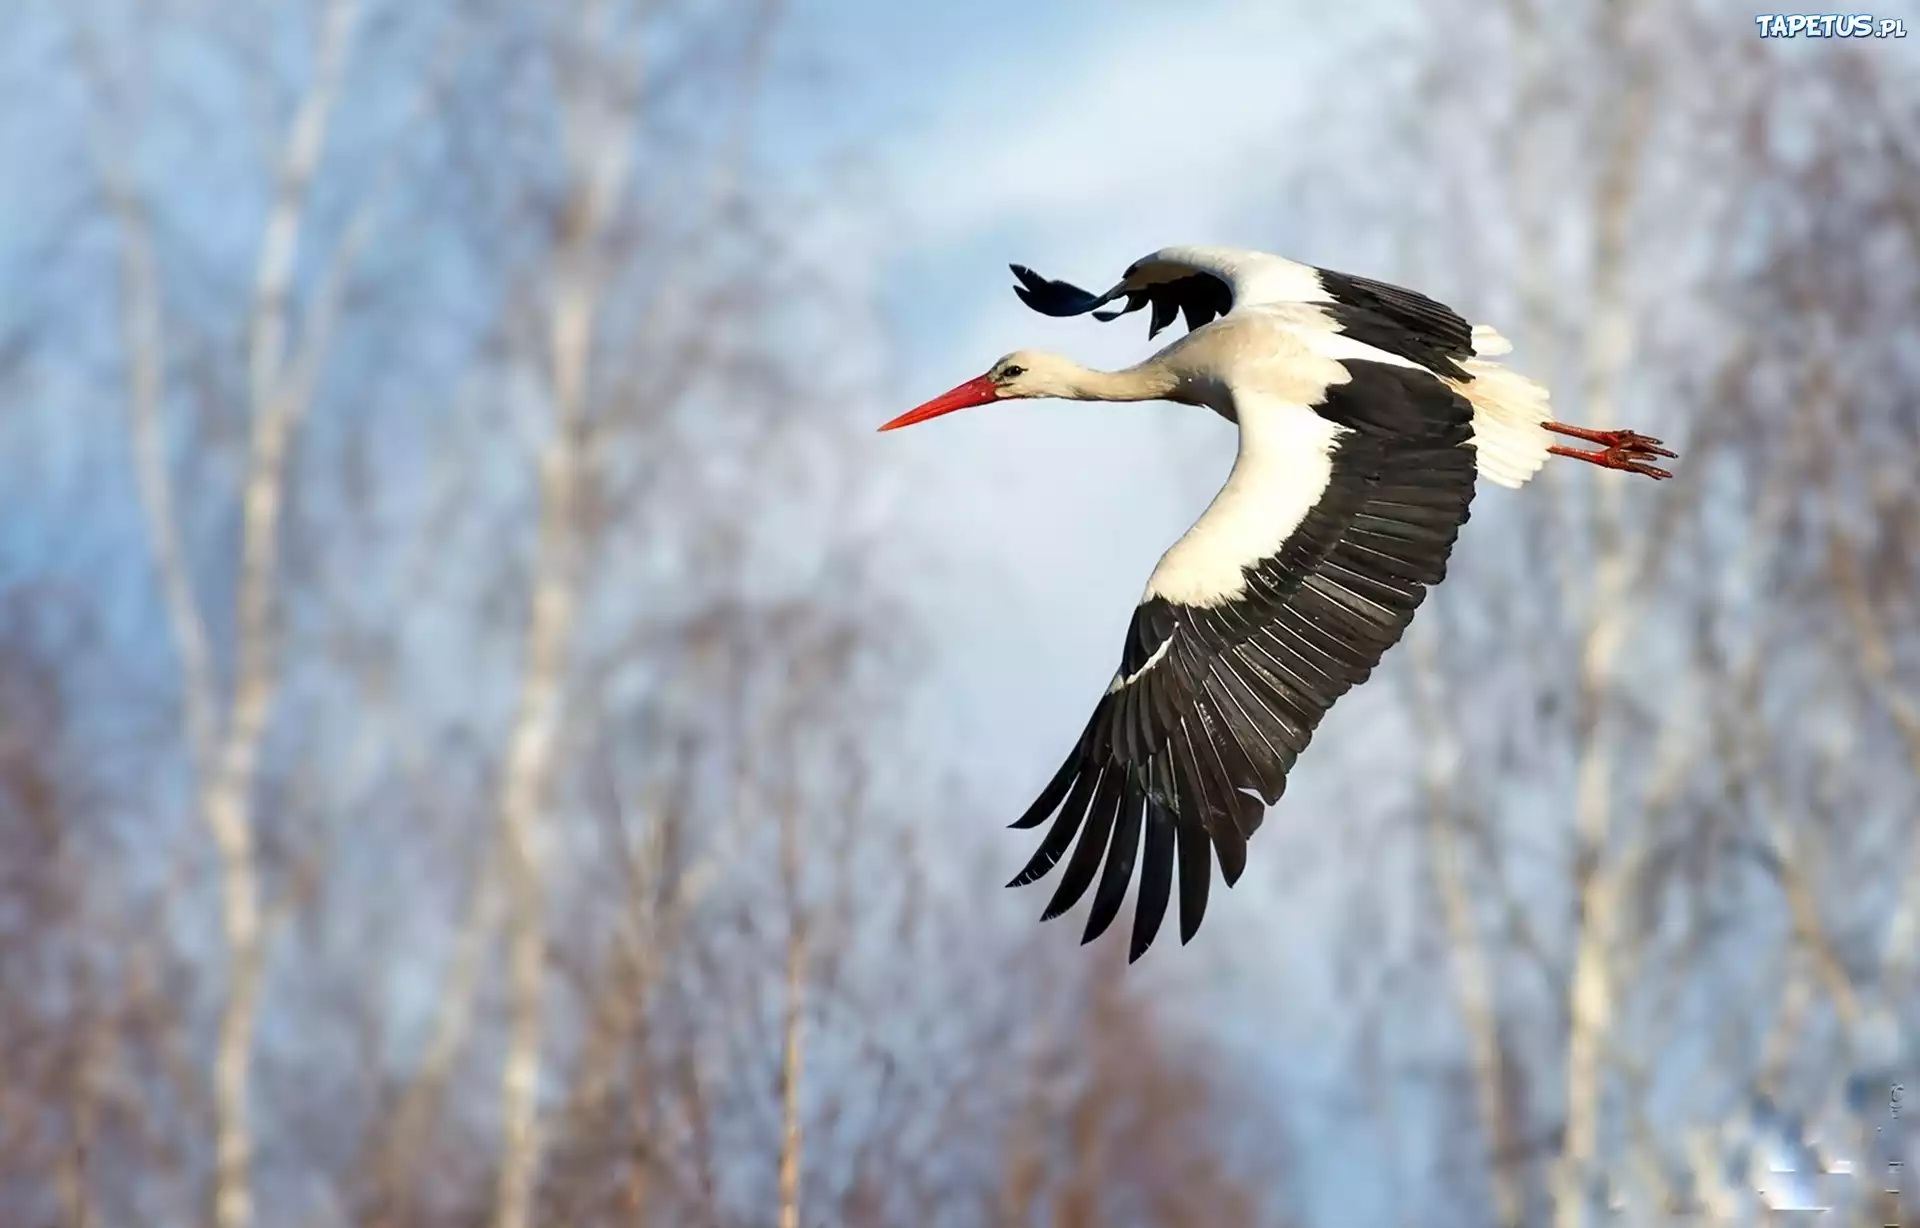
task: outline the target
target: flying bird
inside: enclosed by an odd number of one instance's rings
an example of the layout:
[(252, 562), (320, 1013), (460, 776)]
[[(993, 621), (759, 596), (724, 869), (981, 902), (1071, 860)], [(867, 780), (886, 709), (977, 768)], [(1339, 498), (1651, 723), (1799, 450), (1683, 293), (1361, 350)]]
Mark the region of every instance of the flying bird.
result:
[[(1137, 868), (1140, 873), (1128, 960), (1138, 960), (1159, 932), (1178, 871), (1181, 942), (1191, 941), (1206, 911), (1213, 859), (1230, 888), (1244, 871), (1247, 846), (1329, 706), (1368, 676), (1444, 572), (1479, 479), (1517, 489), (1555, 455), (1661, 480), (1673, 476), (1651, 462), (1676, 455), (1635, 431), (1587, 429), (1550, 420), (1548, 389), (1491, 359), (1512, 349), (1500, 334), (1415, 291), (1258, 252), (1181, 245), (1141, 258), (1103, 295), (1012, 265), (1018, 297), (1040, 314), (1110, 320), (1148, 307), (1151, 340), (1182, 314), (1188, 331), (1145, 361), (1118, 371), (1094, 371), (1054, 354), (1023, 349), (1002, 357), (985, 373), (884, 424), (888, 431), (989, 402), (1021, 398), (1172, 402), (1207, 407), (1239, 427), (1239, 453), (1224, 486), (1200, 518), (1158, 561), (1126, 633), (1119, 667), (1068, 758), (1014, 828), (1052, 824), (1011, 887), (1037, 882), (1068, 857), (1043, 921), (1070, 910), (1099, 879), (1082, 942), (1099, 937), (1115, 919)], [(1555, 434), (1597, 446), (1588, 450), (1554, 443)]]

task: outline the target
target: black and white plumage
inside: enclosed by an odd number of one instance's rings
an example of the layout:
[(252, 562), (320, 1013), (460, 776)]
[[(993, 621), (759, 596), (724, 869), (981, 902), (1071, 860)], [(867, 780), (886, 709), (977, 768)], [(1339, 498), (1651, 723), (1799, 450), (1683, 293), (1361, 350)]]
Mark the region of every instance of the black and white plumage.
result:
[[(1480, 477), (1518, 488), (1555, 453), (1662, 478), (1648, 458), (1673, 455), (1642, 435), (1571, 428), (1549, 420), (1546, 389), (1489, 359), (1511, 348), (1492, 329), (1474, 327), (1445, 305), (1412, 291), (1255, 252), (1177, 246), (1140, 260), (1100, 296), (1013, 265), (1019, 298), (1043, 314), (1111, 319), (1148, 307), (1151, 338), (1182, 315), (1190, 331), (1146, 361), (1119, 372), (1094, 372), (1054, 355), (1017, 350), (981, 376), (885, 425), (888, 430), (998, 399), (1167, 400), (1207, 406), (1240, 426), (1240, 450), (1226, 484), (1194, 526), (1162, 556), (1130, 621), (1119, 668), (1066, 761), (1014, 827), (1049, 827), (1013, 886), (1035, 882), (1067, 860), (1044, 917), (1058, 916), (1094, 891), (1083, 942), (1099, 936), (1115, 919), (1137, 868), (1139, 881), (1129, 959), (1138, 959), (1158, 933), (1178, 878), (1182, 942), (1192, 939), (1206, 910), (1214, 859), (1229, 887), (1244, 871), (1247, 845), (1327, 710), (1398, 642), (1430, 587), (1440, 582)], [(1597, 453), (1554, 446), (1549, 431), (1602, 443)]]

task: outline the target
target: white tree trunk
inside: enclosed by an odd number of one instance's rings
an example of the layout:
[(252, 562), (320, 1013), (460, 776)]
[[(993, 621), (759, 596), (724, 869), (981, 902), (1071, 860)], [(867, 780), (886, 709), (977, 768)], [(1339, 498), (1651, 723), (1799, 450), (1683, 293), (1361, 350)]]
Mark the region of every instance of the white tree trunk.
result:
[(547, 316), (547, 355), (554, 428), (540, 460), (541, 525), (531, 587), (529, 628), (518, 705), (501, 786), (500, 831), (506, 883), (509, 1035), (501, 1070), (502, 1152), (496, 1195), (495, 1228), (530, 1228), (542, 1144), (538, 1098), (542, 1071), (545, 985), (544, 828), (565, 690), (566, 670), (579, 596), (580, 503), (588, 456), (588, 381), (600, 304), (598, 252), (624, 187), (636, 113), (638, 48), (629, 48), (625, 64), (610, 42), (603, 4), (590, 0), (582, 5), (570, 63), (563, 63), (563, 142), (572, 168), (574, 185), (563, 214)]
[(798, 805), (790, 795), (783, 796), (781, 822), (782, 872), (785, 881), (789, 912), (786, 951), (786, 1002), (784, 1023), (781, 1089), (782, 1126), (778, 1173), (779, 1228), (800, 1228), (800, 1181), (803, 1140), (799, 1109), (803, 1045), (803, 998), (806, 949), (805, 917), (799, 889)]
[(223, 740), (204, 793), (203, 812), (222, 862), (222, 924), (228, 963), (228, 986), (220, 1017), (214, 1064), (215, 1159), (214, 1220), (216, 1228), (250, 1228), (253, 1218), (251, 1171), (254, 1141), (250, 1117), (251, 1069), (264, 951), (252, 794), (259, 750), (277, 692), (280, 670), (273, 621), (278, 585), (279, 536), (288, 454), (305, 403), (287, 384), (288, 294), (313, 174), (320, 156), (359, 14), (359, 0), (332, 0), (323, 15), (316, 75), (297, 108), (284, 150), (277, 193), (262, 238), (249, 325), (249, 383), (252, 417), (249, 463), (242, 496), (242, 552), (239, 580), (235, 682)]
[[(1619, 479), (1602, 474), (1594, 485), (1592, 582), (1578, 684), (1578, 729), (1583, 739), (1576, 778), (1575, 873), (1579, 922), (1567, 992), (1566, 1121), (1554, 1184), (1554, 1228), (1579, 1228), (1584, 1223), (1598, 1145), (1605, 1053), (1613, 1016), (1613, 950), (1621, 883), (1611, 843), (1613, 818), (1611, 720), (1613, 676), (1619, 651), (1631, 631), (1626, 582), (1635, 570), (1635, 553), (1622, 538)], [(1641, 155), (1651, 120), (1651, 69), (1641, 64), (1625, 38), (1632, 5), (1610, 4), (1600, 20), (1627, 81), (1599, 177), (1596, 205), (1592, 311), (1581, 413), (1587, 424), (1602, 430), (1614, 423), (1621, 379), (1633, 344), (1633, 321), (1626, 291), (1629, 221), (1637, 193)]]
[[(273, 632), (281, 511), (289, 448), (312, 383), (297, 389), (287, 379), (288, 293), (312, 176), (320, 157), (359, 12), (358, 0), (332, 0), (323, 16), (315, 76), (299, 102), (282, 151), (277, 187), (260, 245), (248, 322), (250, 443), (241, 503), (242, 544), (237, 581), (235, 673), (232, 693), (222, 720), (205, 615), (192, 583), (168, 465), (163, 416), (165, 397), (164, 306), (145, 203), (128, 177), (129, 157), (104, 130), (96, 138), (98, 166), (121, 231), (124, 330), (135, 472), (161, 594), (181, 672), (181, 698), (201, 817), (218, 854), (221, 875), (220, 916), (228, 976), (215, 1039), (211, 1099), (214, 1133), (212, 1219), (217, 1228), (250, 1228), (253, 1219), (251, 1065), (265, 948), (251, 797), (260, 745), (273, 708), (280, 672)], [(309, 371), (317, 366), (317, 352), (309, 350)]]
[(1499, 1228), (1520, 1228), (1523, 1211), (1516, 1142), (1506, 1104), (1498, 1005), (1492, 968), (1476, 920), (1457, 828), (1458, 818), (1452, 762), (1459, 752), (1444, 720), (1434, 636), (1431, 629), (1413, 638), (1415, 712), (1428, 753), (1425, 774), (1427, 831), (1432, 869), (1448, 937), (1447, 951), (1457, 1005), (1469, 1043), (1476, 1101), (1488, 1156), (1488, 1173)]

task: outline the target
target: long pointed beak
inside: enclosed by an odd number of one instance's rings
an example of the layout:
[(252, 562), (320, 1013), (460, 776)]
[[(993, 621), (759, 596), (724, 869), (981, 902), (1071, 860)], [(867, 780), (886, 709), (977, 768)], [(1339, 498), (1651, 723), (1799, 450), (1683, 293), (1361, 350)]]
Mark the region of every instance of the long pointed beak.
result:
[(959, 386), (899, 416), (879, 427), (879, 431), (888, 431), (915, 424), (959, 410), (988, 403), (999, 398), (999, 389), (985, 374)]

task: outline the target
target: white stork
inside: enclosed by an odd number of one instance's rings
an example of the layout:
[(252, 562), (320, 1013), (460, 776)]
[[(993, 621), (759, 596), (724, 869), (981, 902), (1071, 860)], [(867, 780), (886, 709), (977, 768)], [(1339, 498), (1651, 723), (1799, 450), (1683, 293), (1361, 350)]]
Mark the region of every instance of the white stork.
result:
[[(1190, 331), (1145, 361), (1117, 372), (1093, 371), (1049, 352), (1014, 351), (981, 375), (883, 425), (887, 431), (995, 400), (1048, 397), (1106, 401), (1164, 400), (1207, 407), (1239, 426), (1238, 456), (1224, 487), (1196, 523), (1161, 558), (1130, 621), (1119, 668), (1070, 756), (1014, 828), (1031, 828), (1058, 814), (1014, 886), (1040, 880), (1075, 846), (1043, 920), (1068, 911), (1100, 876), (1083, 942), (1101, 935), (1117, 914), (1137, 863), (1142, 871), (1128, 959), (1137, 960), (1156, 936), (1169, 900), (1178, 852), (1182, 943), (1196, 933), (1206, 908), (1213, 856), (1230, 887), (1244, 871), (1247, 844), (1329, 706), (1368, 674), (1405, 630), (1429, 588), (1441, 581), (1459, 528), (1467, 520), (1477, 477), (1519, 488), (1554, 454), (1664, 480), (1649, 458), (1674, 456), (1646, 435), (1574, 427), (1549, 420), (1547, 389), (1491, 360), (1512, 347), (1491, 328), (1474, 327), (1445, 305), (1406, 289), (1250, 251), (1190, 246), (1165, 248), (1135, 263), (1101, 296), (1012, 265), (1020, 298), (1042, 314), (1110, 319), (1151, 305), (1150, 338), (1183, 313)], [(1595, 452), (1554, 445), (1549, 431), (1601, 445)]]

